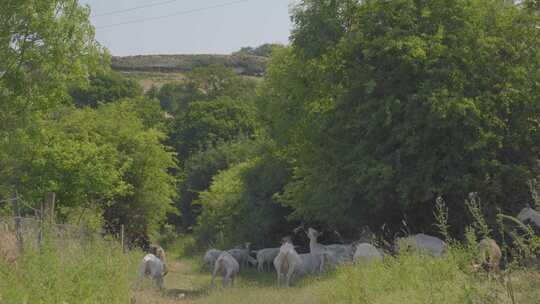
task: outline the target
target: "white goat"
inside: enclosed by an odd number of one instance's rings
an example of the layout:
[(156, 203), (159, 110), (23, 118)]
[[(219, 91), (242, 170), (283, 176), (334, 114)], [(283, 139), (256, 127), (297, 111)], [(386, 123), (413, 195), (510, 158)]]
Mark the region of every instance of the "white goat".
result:
[(538, 227), (540, 227), (540, 214), (529, 206), (527, 206), (521, 210), (517, 216), (517, 219), (524, 223), (527, 221), (529, 221), (533, 223)]
[(420, 253), (426, 254), (438, 257), (442, 255), (447, 246), (445, 242), (436, 237), (435, 237), (420, 233), (420, 234), (413, 235), (406, 237), (402, 238), (398, 238), (395, 243), (397, 251), (400, 251), (410, 249), (414, 250)]
[(383, 256), (379, 250), (376, 247), (369, 243), (361, 243), (356, 246), (355, 254), (354, 252), (353, 260), (355, 263), (359, 261), (369, 262), (374, 260), (381, 261), (383, 260)]
[(144, 257), (139, 268), (139, 278), (138, 283), (141, 284), (145, 276), (149, 276), (152, 280), (153, 279), (155, 284), (157, 288), (161, 290), (163, 287), (163, 276), (165, 270), (164, 265), (160, 258), (159, 258), (153, 254), (148, 254), (144, 256)]
[(275, 248), (269, 248), (261, 249), (257, 251), (252, 252), (256, 254), (256, 258), (258, 267), (257, 267), (259, 272), (263, 271), (265, 267), (271, 265), (273, 261), (279, 253), (280, 249), (279, 247)]
[(250, 256), (250, 252), (249, 247), (250, 247), (250, 243), (246, 243), (245, 245), (245, 249), (232, 249), (228, 250), (228, 253), (230, 253), (242, 267), (246, 267), (249, 264), (255, 265), (257, 262), (255, 259)]
[(222, 286), (224, 287), (233, 285), (235, 276), (239, 273), (239, 264), (236, 260), (229, 252), (223, 251), (215, 262), (211, 283), (213, 286), (215, 278), (218, 275), (223, 276)]
[(353, 245), (337, 244), (325, 245), (318, 243), (317, 239), (321, 234), (321, 233), (312, 228), (308, 228), (307, 235), (310, 240), (310, 252), (315, 254), (320, 253), (331, 253), (337, 260), (339, 262), (351, 261), (353, 254)]
[(149, 247), (149, 252), (159, 258), (163, 264), (163, 268), (164, 268), (163, 272), (163, 276), (165, 276), (168, 272), (167, 264), (166, 259), (166, 255), (164, 249), (160, 246), (155, 244), (151, 244)]
[(216, 261), (220, 255), (223, 251), (215, 249), (209, 249), (205, 254), (203, 258), (203, 263), (202, 267), (207, 267), (211, 269), (213, 269)]
[(317, 274), (324, 271), (325, 262), (329, 257), (327, 252), (315, 254), (314, 253), (304, 254), (298, 254), (291, 243), (285, 243), (280, 248), (280, 250), (273, 263), (277, 273), (277, 284), (278, 288), (282, 285), (282, 281), (285, 280), (285, 286), (290, 287), (290, 281), (293, 275), (297, 275), (299, 276), (311, 274)]

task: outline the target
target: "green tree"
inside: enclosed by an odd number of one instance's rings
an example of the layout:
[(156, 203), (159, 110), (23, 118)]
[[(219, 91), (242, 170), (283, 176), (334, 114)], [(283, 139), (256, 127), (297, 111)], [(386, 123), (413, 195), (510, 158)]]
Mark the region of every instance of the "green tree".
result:
[(133, 98), (142, 95), (142, 88), (136, 81), (129, 79), (118, 73), (109, 69), (100, 69), (90, 76), (89, 83), (79, 85), (70, 89), (70, 94), (73, 99), (74, 104), (79, 107), (89, 106), (95, 108), (101, 103), (107, 103), (116, 101), (122, 98)]
[(67, 101), (67, 88), (73, 84), (84, 81), (87, 74), (99, 61), (102, 52), (94, 39), (94, 31), (88, 19), (89, 9), (80, 6), (76, 0), (33, 1), (29, 0), (3, 1), (0, 13), (0, 139), (0, 191), (4, 192), (11, 191), (23, 182), (19, 173), (27, 160), (32, 157), (40, 130), (36, 123), (40, 115)]
[(276, 47), (281, 47), (281, 45), (280, 44), (276, 44), (266, 43), (254, 48), (255, 47), (243, 47), (238, 51), (233, 53), (233, 55), (240, 56), (253, 56), (270, 57), (273, 49)]
[(261, 150), (261, 143), (257, 140), (241, 137), (228, 142), (220, 142), (203, 151), (198, 152), (193, 154), (183, 162), (182, 177), (179, 183), (179, 189), (180, 197), (177, 203), (177, 207), (180, 212), (180, 216), (173, 219), (176, 224), (182, 227), (185, 231), (190, 230), (196, 223), (201, 211), (201, 205), (192, 203), (199, 198), (199, 193), (208, 189), (212, 181), (212, 178), (221, 171), (229, 168), (259, 154)]
[(212, 183), (208, 190), (201, 192), (199, 199), (194, 203), (202, 205), (202, 212), (195, 228), (195, 234), (200, 245), (206, 247), (209, 243), (213, 243), (220, 247), (229, 247), (249, 240), (256, 247), (272, 246), (278, 242), (282, 236), (290, 232), (293, 228), (286, 218), (290, 211), (279, 204), (274, 198), (274, 194), (279, 191), (289, 179), (290, 174), (284, 162), (273, 156), (267, 151), (256, 157), (248, 159), (221, 172), (214, 176)]
[(143, 240), (149, 233), (153, 233), (165, 219), (168, 212), (175, 212), (172, 202), (176, 195), (175, 178), (170, 174), (170, 170), (176, 168), (174, 154), (161, 143), (165, 138), (165, 134), (157, 129), (145, 126), (137, 103), (125, 100), (101, 106), (97, 109), (86, 108), (82, 109), (67, 108), (56, 118), (52, 117), (42, 122), (44, 131), (43, 144), (38, 147), (25, 173), (25, 193), (33, 194), (27, 198), (39, 200), (45, 192), (53, 191), (57, 193), (59, 207), (65, 211), (64, 217), (68, 218), (71, 211), (78, 211), (81, 207), (90, 210), (97, 208), (103, 211), (103, 216), (110, 231), (117, 231), (119, 225), (124, 224), (130, 238), (135, 241)]
[(255, 119), (255, 108), (250, 103), (234, 100), (229, 97), (220, 97), (211, 101), (199, 101), (190, 103), (186, 111), (180, 115), (176, 117), (170, 141), (171, 145), (175, 147), (180, 159), (186, 159), (192, 154), (205, 149), (223, 141), (230, 141), (241, 135), (250, 136), (254, 134), (258, 125)]
[(148, 93), (149, 97), (157, 98), (160, 102), (163, 109), (173, 115), (186, 111), (190, 103), (196, 101), (209, 101), (222, 96), (227, 96), (236, 99), (243, 99), (253, 94), (255, 87), (255, 82), (237, 75), (232, 69), (217, 65), (210, 65), (212, 66), (201, 68), (197, 68), (187, 74), (186, 80), (176, 83), (170, 83), (163, 85), (159, 91), (154, 90)]
[(262, 91), (265, 96), (261, 100), (264, 117), (272, 122), (271, 131), (294, 168), (294, 181), (288, 184), (281, 198), (283, 203), (294, 208), (296, 216), (345, 228), (355, 227), (361, 222), (380, 225), (384, 222), (398, 225), (405, 214), (421, 228), (431, 229), (433, 204), (436, 196), (443, 195), (449, 206), (453, 227), (461, 227), (464, 197), (471, 191), (479, 191), (493, 213), (498, 206), (511, 214), (530, 198), (526, 184), (539, 157), (540, 95), (540, 41), (538, 16), (517, 6), (494, 0), (456, 1), (318, 1), (304, 0), (295, 10), (291, 49), (281, 51), (272, 59)]

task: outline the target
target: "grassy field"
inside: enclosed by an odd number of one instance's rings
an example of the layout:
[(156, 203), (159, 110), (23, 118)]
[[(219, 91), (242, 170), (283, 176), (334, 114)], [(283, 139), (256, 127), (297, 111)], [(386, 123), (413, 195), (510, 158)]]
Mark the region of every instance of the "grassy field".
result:
[(132, 303), (147, 304), (190, 303), (197, 304), (210, 303), (229, 304), (254, 303), (258, 304), (275, 303), (299, 304), (304, 303), (368, 303), (378, 304), (469, 303), (535, 304), (540, 303), (540, 273), (535, 270), (515, 267), (499, 276), (491, 277), (484, 272), (474, 273), (470, 272), (473, 255), (465, 248), (453, 248), (441, 259), (406, 253), (397, 257), (387, 256), (383, 262), (366, 265), (344, 265), (321, 276), (300, 279), (294, 278), (292, 288), (276, 288), (276, 272), (259, 273), (253, 269), (243, 270), (232, 288), (222, 289), (220, 277), (214, 286), (210, 285), (210, 271), (200, 271), (200, 256), (186, 257), (175, 247), (168, 249), (168, 262), (169, 272), (165, 279), (165, 291), (156, 291), (149, 280), (145, 280), (141, 286), (136, 284), (139, 263), (144, 254), (140, 251), (132, 251), (124, 254), (115, 241), (47, 241), (41, 250), (27, 245), (23, 254), (13, 261), (0, 256), (0, 304), (41, 303), (45, 304), (70, 303)]
[(163, 294), (153, 291), (148, 281), (142, 291), (134, 291), (132, 297), (136, 303), (192, 303), (196, 304), (211, 303), (227, 304), (250, 303), (264, 304), (269, 303), (378, 303), (382, 304), (451, 303), (539, 303), (540, 295), (540, 273), (533, 271), (518, 270), (493, 278), (484, 273), (469, 273), (467, 256), (464, 252), (457, 250), (441, 259), (432, 258), (415, 255), (405, 255), (397, 258), (389, 257), (384, 262), (367, 265), (345, 265), (322, 276), (294, 281), (294, 286), (288, 289), (275, 287), (275, 273), (257, 273), (253, 268), (242, 272), (234, 287), (226, 289), (220, 287), (221, 280), (217, 281), (214, 287), (210, 286), (210, 272), (199, 272), (198, 259), (179, 259), (171, 263), (171, 270), (165, 281), (166, 290)]

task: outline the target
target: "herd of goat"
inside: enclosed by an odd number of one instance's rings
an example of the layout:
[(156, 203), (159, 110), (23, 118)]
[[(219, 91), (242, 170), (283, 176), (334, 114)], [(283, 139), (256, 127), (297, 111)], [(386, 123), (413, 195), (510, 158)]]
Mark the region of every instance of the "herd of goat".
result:
[[(350, 244), (335, 244), (325, 245), (318, 242), (318, 237), (322, 234), (313, 228), (304, 229), (300, 227), (296, 229), (303, 229), (309, 239), (309, 253), (298, 253), (290, 237), (283, 237), (280, 247), (262, 249), (250, 252), (250, 244), (246, 243), (244, 248), (237, 248), (224, 251), (210, 248), (203, 257), (203, 266), (213, 270), (211, 282), (213, 286), (216, 276), (223, 276), (222, 286), (231, 286), (241, 269), (249, 265), (256, 266), (259, 271), (269, 270), (273, 266), (277, 274), (277, 286), (289, 286), (293, 276), (315, 275), (324, 272), (326, 268), (348, 262), (359, 263), (357, 262), (368, 263), (375, 260), (382, 261), (385, 253), (379, 248), (375, 247), (369, 240), (360, 241)], [(408, 250), (437, 257), (443, 255), (447, 247), (445, 242), (436, 237), (420, 233), (396, 239), (394, 245), (394, 251)], [(140, 282), (145, 276), (151, 277), (159, 289), (163, 288), (163, 277), (167, 274), (167, 270), (164, 250), (160, 246), (152, 245), (148, 254), (142, 260), (139, 271), (139, 278)], [(474, 271), (483, 268), (489, 272), (498, 272), (502, 254), (501, 250), (495, 241), (491, 239), (482, 239), (478, 245), (478, 264), (472, 265)], [(526, 207), (518, 214), (517, 218), (524, 223), (528, 221), (540, 228), (540, 214), (530, 207)]]

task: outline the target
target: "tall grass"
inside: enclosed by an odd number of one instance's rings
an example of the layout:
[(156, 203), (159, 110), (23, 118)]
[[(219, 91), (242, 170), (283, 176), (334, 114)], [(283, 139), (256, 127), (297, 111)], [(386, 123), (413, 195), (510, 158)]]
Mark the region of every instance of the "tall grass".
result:
[[(517, 268), (493, 278), (483, 272), (473, 273), (470, 268), (475, 256), (474, 247), (454, 243), (442, 258), (437, 258), (409, 253), (385, 257), (384, 261), (367, 264), (343, 265), (335, 270), (321, 276), (293, 280), (293, 288), (275, 288), (275, 272), (259, 274), (254, 270), (243, 271), (233, 288), (223, 289), (219, 287), (220, 279), (212, 289), (209, 272), (199, 272), (198, 258), (187, 259), (177, 255), (179, 249), (192, 241), (178, 242), (177, 249), (169, 249), (171, 271), (165, 278), (166, 290), (162, 293), (156, 292), (147, 283), (142, 290), (132, 288), (134, 283), (141, 252), (123, 253), (117, 244), (99, 240), (84, 244), (74, 241), (49, 240), (41, 250), (27, 246), (23, 255), (13, 264), (0, 259), (0, 304), (41, 303), (148, 303), (161, 304), (176, 303), (180, 300), (186, 303), (217, 303), (222, 304), (261, 303), (371, 303), (375, 304), (456, 303), (515, 303), (536, 304), (540, 298), (540, 275), (535, 271)], [(178, 297), (185, 294), (185, 298)]]
[[(465, 266), (470, 262), (470, 255), (463, 249), (452, 249), (444, 258), (437, 258), (409, 254), (386, 258), (384, 262), (367, 265), (344, 266), (337, 270), (334, 277), (321, 284), (318, 292), (321, 303), (357, 303), (406, 304), (443, 303), (447, 304), (478, 303), (525, 303), (529, 304), (540, 303), (540, 278), (536, 272), (521, 271), (493, 278), (482, 272), (478, 273), (471, 273)], [(513, 293), (508, 292), (509, 282)]]
[(44, 303), (129, 303), (130, 280), (129, 269), (130, 265), (128, 256), (123, 254), (121, 248), (114, 242), (109, 242), (101, 240), (93, 240), (82, 244), (78, 241), (64, 241), (47, 238), (41, 248), (28, 245), (24, 248), (23, 254), (19, 256), (15, 262), (9, 262), (5, 259), (0, 258), (0, 303), (11, 304), (31, 303), (33, 304)]

